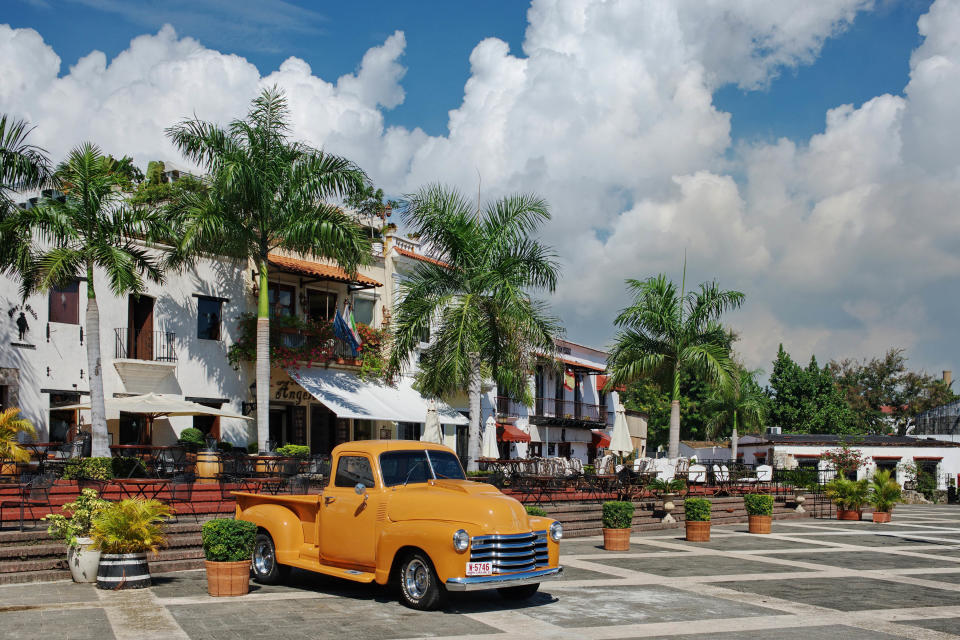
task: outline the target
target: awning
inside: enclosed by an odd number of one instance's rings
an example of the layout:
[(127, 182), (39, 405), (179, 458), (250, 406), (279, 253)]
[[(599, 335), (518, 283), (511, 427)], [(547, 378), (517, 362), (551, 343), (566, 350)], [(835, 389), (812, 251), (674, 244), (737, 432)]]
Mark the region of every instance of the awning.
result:
[[(421, 423), (425, 421), (430, 402), (413, 388), (411, 380), (403, 379), (395, 386), (363, 381), (353, 374), (345, 371), (313, 367), (287, 370), (291, 378), (340, 418), (347, 418)], [(435, 400), (440, 423), (464, 425), (468, 424), (467, 418), (440, 400)]]
[(610, 443), (610, 437), (604, 432), (600, 430), (592, 430), (593, 439), (593, 443), (595, 447), (600, 448), (607, 448)]
[(505, 442), (531, 442), (531, 436), (525, 433), (512, 424), (506, 423), (498, 423), (498, 440)]

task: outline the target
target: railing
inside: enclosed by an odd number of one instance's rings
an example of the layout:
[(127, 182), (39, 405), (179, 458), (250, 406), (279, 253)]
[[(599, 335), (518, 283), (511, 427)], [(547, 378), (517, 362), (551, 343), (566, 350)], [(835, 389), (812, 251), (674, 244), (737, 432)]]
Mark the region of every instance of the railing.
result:
[(150, 361), (176, 362), (176, 332), (145, 330), (141, 331), (132, 337), (127, 327), (122, 328), (115, 328), (115, 359), (132, 359)]
[[(282, 329), (279, 333), (279, 343), (283, 346), (290, 349), (300, 349), (304, 347), (310, 339), (314, 338), (316, 334), (310, 331), (297, 329)], [(350, 344), (338, 337), (334, 336), (324, 340), (324, 346), (329, 350), (332, 357), (337, 358), (349, 359), (357, 357), (354, 353)]]
[(515, 417), (519, 417), (521, 414), (522, 404), (513, 400), (507, 396), (496, 396), (495, 400), (496, 406), (496, 411), (498, 416)]
[(552, 398), (541, 398), (536, 399), (533, 415), (545, 417), (558, 417), (582, 420), (592, 422), (605, 423), (609, 420), (605, 405), (591, 404), (569, 400), (563, 400)]

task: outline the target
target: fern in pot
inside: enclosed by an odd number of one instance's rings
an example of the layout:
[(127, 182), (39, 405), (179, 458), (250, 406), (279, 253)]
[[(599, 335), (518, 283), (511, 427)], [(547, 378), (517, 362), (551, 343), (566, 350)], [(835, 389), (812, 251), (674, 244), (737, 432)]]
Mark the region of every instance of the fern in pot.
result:
[(104, 589), (125, 589), (150, 587), (151, 579), (147, 562), (147, 552), (155, 553), (167, 543), (163, 525), (171, 515), (169, 506), (157, 500), (128, 499), (118, 502), (112, 502), (98, 513), (93, 519), (90, 534), (95, 548), (101, 550), (101, 559), (97, 577), (97, 587)]
[(902, 493), (900, 485), (892, 479), (890, 470), (877, 470), (874, 475), (869, 486), (868, 502), (874, 507), (873, 522), (878, 523), (887, 523), (891, 521), (892, 510), (896, 504), (902, 501)]
[(63, 513), (47, 515), (42, 519), (49, 523), (47, 531), (52, 538), (65, 541), (68, 547), (67, 552), (68, 564), (74, 581), (80, 583), (96, 582), (101, 552), (92, 548), (94, 541), (89, 536), (93, 520), (103, 508), (107, 507), (110, 503), (100, 498), (98, 492), (93, 489), (83, 489), (74, 502), (64, 504), (62, 508)]

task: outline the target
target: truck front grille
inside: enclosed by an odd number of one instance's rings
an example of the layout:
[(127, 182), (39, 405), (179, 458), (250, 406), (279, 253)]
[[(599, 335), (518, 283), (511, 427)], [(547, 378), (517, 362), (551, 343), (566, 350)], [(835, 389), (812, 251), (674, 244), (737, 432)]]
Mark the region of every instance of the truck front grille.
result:
[(528, 571), (549, 565), (546, 531), (536, 531), (528, 533), (518, 534), (476, 536), (471, 539), (470, 556), (471, 562), (492, 562), (493, 574), (501, 574)]

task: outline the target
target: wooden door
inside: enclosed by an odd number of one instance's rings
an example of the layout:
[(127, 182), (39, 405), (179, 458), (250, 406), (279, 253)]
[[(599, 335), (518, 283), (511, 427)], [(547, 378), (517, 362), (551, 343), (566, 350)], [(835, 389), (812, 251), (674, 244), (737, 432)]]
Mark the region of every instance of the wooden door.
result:
[(128, 337), (128, 358), (143, 360), (154, 360), (153, 348), (154, 344), (153, 329), (153, 321), (154, 299), (147, 296), (129, 296), (128, 323), (129, 328)]

